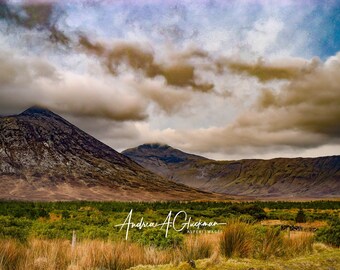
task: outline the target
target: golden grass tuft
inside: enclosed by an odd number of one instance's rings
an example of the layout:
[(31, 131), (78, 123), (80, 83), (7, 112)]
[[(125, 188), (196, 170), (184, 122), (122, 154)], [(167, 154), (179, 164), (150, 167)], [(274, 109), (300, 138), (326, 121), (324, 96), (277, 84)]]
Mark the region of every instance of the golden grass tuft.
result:
[(245, 223), (239, 220), (234, 220), (227, 224), (222, 234), (220, 242), (220, 254), (225, 257), (230, 258), (238, 257), (242, 258), (257, 258), (266, 260), (270, 258), (281, 257), (291, 258), (297, 256), (308, 254), (313, 251), (314, 238), (312, 233), (306, 232), (301, 232), (291, 233), (290, 237), (284, 235), (279, 227), (258, 227), (258, 226)]
[(273, 257), (279, 257), (284, 255), (285, 250), (284, 243), (284, 239), (282, 234), (280, 230), (280, 228), (271, 227), (267, 227), (265, 232), (263, 236), (258, 239), (258, 243), (256, 244), (257, 248), (255, 252), (257, 257), (261, 259), (267, 259)]
[(286, 238), (284, 240), (285, 255), (288, 257), (292, 257), (306, 254), (314, 252), (313, 251), (314, 237), (312, 233), (308, 232), (300, 232), (296, 234)]
[(226, 226), (222, 233), (220, 244), (220, 251), (222, 255), (228, 258), (235, 257), (249, 257), (253, 254), (254, 240), (254, 231), (251, 225), (247, 224), (236, 219), (230, 221)]
[(23, 266), (27, 269), (37, 270), (41, 270), (45, 269), (47, 270), (62, 269), (66, 269), (70, 263), (72, 258), (71, 255), (71, 248), (68, 240), (43, 240), (31, 239), (27, 244), (26, 251), (26, 255), (23, 260)]
[(133, 266), (145, 263), (144, 262), (144, 249), (140, 246), (136, 244), (132, 243), (124, 242), (108, 242), (97, 240), (87, 240), (77, 245), (73, 253), (73, 265), (77, 265), (81, 269), (87, 269), (85, 268), (93, 269), (97, 268), (102, 269), (127, 269)]
[(25, 255), (25, 250), (22, 245), (22, 244), (17, 241), (13, 240), (1, 240), (0, 249), (0, 269), (2, 270), (6, 270), (19, 269), (21, 265), (22, 261), (22, 259)]
[(183, 261), (194, 260), (200, 259), (209, 258), (212, 256), (214, 249), (214, 238), (210, 236), (212, 235), (208, 235), (202, 234), (204, 235), (189, 235), (185, 240), (182, 248), (180, 249), (181, 255)]

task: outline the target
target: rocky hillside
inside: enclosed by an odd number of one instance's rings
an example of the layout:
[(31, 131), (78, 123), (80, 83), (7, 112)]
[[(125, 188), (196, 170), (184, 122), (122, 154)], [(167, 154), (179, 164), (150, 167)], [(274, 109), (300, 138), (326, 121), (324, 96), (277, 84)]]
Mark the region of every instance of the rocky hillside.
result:
[(287, 198), (325, 198), (340, 197), (340, 156), (336, 156), (312, 158), (279, 158), (268, 160), (263, 160), (253, 159), (233, 161), (216, 161), (193, 155), (182, 152), (169, 146), (156, 144), (147, 144), (124, 151), (123, 154), (129, 157), (150, 170), (158, 174), (180, 183), (207, 191), (212, 192), (216, 192), (234, 195), (251, 196), (258, 198), (268, 197)]
[(210, 195), (167, 180), (145, 169), (130, 159), (92, 137), (52, 112), (41, 108), (33, 107), (18, 115), (0, 117), (0, 199), (45, 200), (163, 200), (173, 199), (180, 200), (205, 198)]

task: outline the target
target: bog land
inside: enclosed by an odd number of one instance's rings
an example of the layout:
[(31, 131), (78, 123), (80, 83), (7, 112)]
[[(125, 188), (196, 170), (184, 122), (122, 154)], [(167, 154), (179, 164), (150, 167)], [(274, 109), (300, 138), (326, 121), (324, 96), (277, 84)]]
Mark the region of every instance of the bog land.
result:
[(340, 201), (282, 202), (266, 201), (248, 202), (154, 202), (150, 203), (124, 202), (92, 202), (88, 201), (66, 202), (32, 202), (0, 201), (0, 269), (159, 269), (316, 269), (339, 269), (340, 261), (340, 224), (339, 220), (340, 210)]

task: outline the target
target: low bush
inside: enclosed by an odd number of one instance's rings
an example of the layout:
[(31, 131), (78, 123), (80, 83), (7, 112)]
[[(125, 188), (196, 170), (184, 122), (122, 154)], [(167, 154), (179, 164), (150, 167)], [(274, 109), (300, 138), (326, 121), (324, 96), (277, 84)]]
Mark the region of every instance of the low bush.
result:
[(330, 222), (330, 225), (326, 227), (319, 229), (316, 233), (316, 240), (324, 243), (332, 245), (336, 247), (340, 247), (340, 220), (339, 218)]
[(0, 238), (10, 239), (8, 238), (16, 239), (22, 242), (27, 240), (31, 226), (32, 226), (32, 221), (29, 220), (25, 218), (18, 218), (7, 216), (0, 216)]
[(134, 234), (133, 239), (134, 241), (146, 246), (151, 246), (163, 249), (180, 247), (182, 245), (184, 237), (183, 234), (181, 234), (172, 230), (169, 230), (167, 237), (165, 237), (165, 232), (166, 231), (155, 228), (144, 230), (142, 234)]

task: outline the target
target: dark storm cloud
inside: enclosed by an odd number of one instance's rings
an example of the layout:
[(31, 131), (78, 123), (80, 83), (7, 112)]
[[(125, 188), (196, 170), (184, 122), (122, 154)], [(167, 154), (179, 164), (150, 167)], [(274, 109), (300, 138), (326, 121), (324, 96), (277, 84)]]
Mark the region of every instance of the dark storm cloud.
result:
[(80, 45), (88, 52), (91, 53), (100, 58), (107, 70), (114, 75), (116, 75), (120, 66), (124, 64), (133, 69), (144, 73), (149, 78), (154, 78), (158, 76), (164, 77), (168, 85), (179, 87), (191, 87), (194, 91), (209, 92), (213, 90), (214, 85), (206, 83), (198, 83), (196, 78), (194, 64), (190, 63), (191, 58), (204, 56), (204, 52), (194, 51), (192, 52), (177, 58), (174, 62), (168, 64), (157, 62), (154, 52), (149, 48), (143, 48), (141, 44), (128, 42), (117, 42), (111, 46), (98, 42), (92, 42), (85, 36), (81, 36), (79, 40)]
[(70, 42), (70, 38), (57, 28), (57, 24), (58, 20), (62, 17), (63, 11), (59, 8), (58, 8), (54, 2), (38, 1), (25, 1), (21, 4), (10, 4), (8, 1), (2, 0), (0, 2), (0, 19), (5, 21), (11, 26), (19, 26), (24, 28), (31, 29), (44, 30), (48, 32), (48, 37), (51, 42), (66, 45)]
[(292, 77), (279, 89), (264, 88), (255, 103), (239, 115), (233, 123), (225, 127), (215, 127), (193, 131), (187, 131), (172, 137), (175, 144), (182, 144), (187, 140), (186, 148), (195, 151), (205, 152), (210, 151), (240, 151), (244, 149), (257, 148), (261, 149), (288, 148), (300, 149), (317, 147), (331, 143), (338, 143), (340, 139), (340, 127), (339, 123), (340, 115), (340, 52), (335, 56), (331, 57), (324, 63), (319, 63), (316, 67), (311, 60), (313, 68), (302, 75)]
[(229, 59), (221, 58), (215, 62), (219, 69), (228, 68), (232, 73), (239, 74), (243, 74), (247, 76), (256, 77), (260, 82), (265, 83), (274, 80), (292, 80), (300, 76), (310, 73), (315, 68), (319, 65), (320, 61), (316, 58), (309, 61), (297, 61), (293, 62), (277, 61), (273, 63), (267, 63), (261, 58), (254, 62), (251, 62), (238, 59)]
[(81, 75), (56, 69), (54, 66), (36, 57), (20, 57), (16, 55), (15, 51), (0, 52), (0, 61), (1, 65), (0, 74), (0, 114), (14, 113), (34, 105), (42, 106), (60, 112), (68, 113), (79, 116), (87, 116), (105, 118), (117, 121), (137, 121), (147, 119), (147, 103), (142, 100), (140, 96), (130, 92), (119, 89), (121, 85), (112, 86), (113, 82), (108, 82), (103, 79), (87, 75)]
[(340, 53), (330, 58), (324, 63), (303, 76), (292, 80), (278, 92), (270, 90), (263, 91), (258, 100), (257, 105), (259, 114), (267, 110), (273, 114), (265, 119), (271, 130), (277, 130), (286, 129), (290, 127), (312, 133), (321, 134), (331, 137), (340, 138), (340, 127), (339, 123), (340, 115)]

